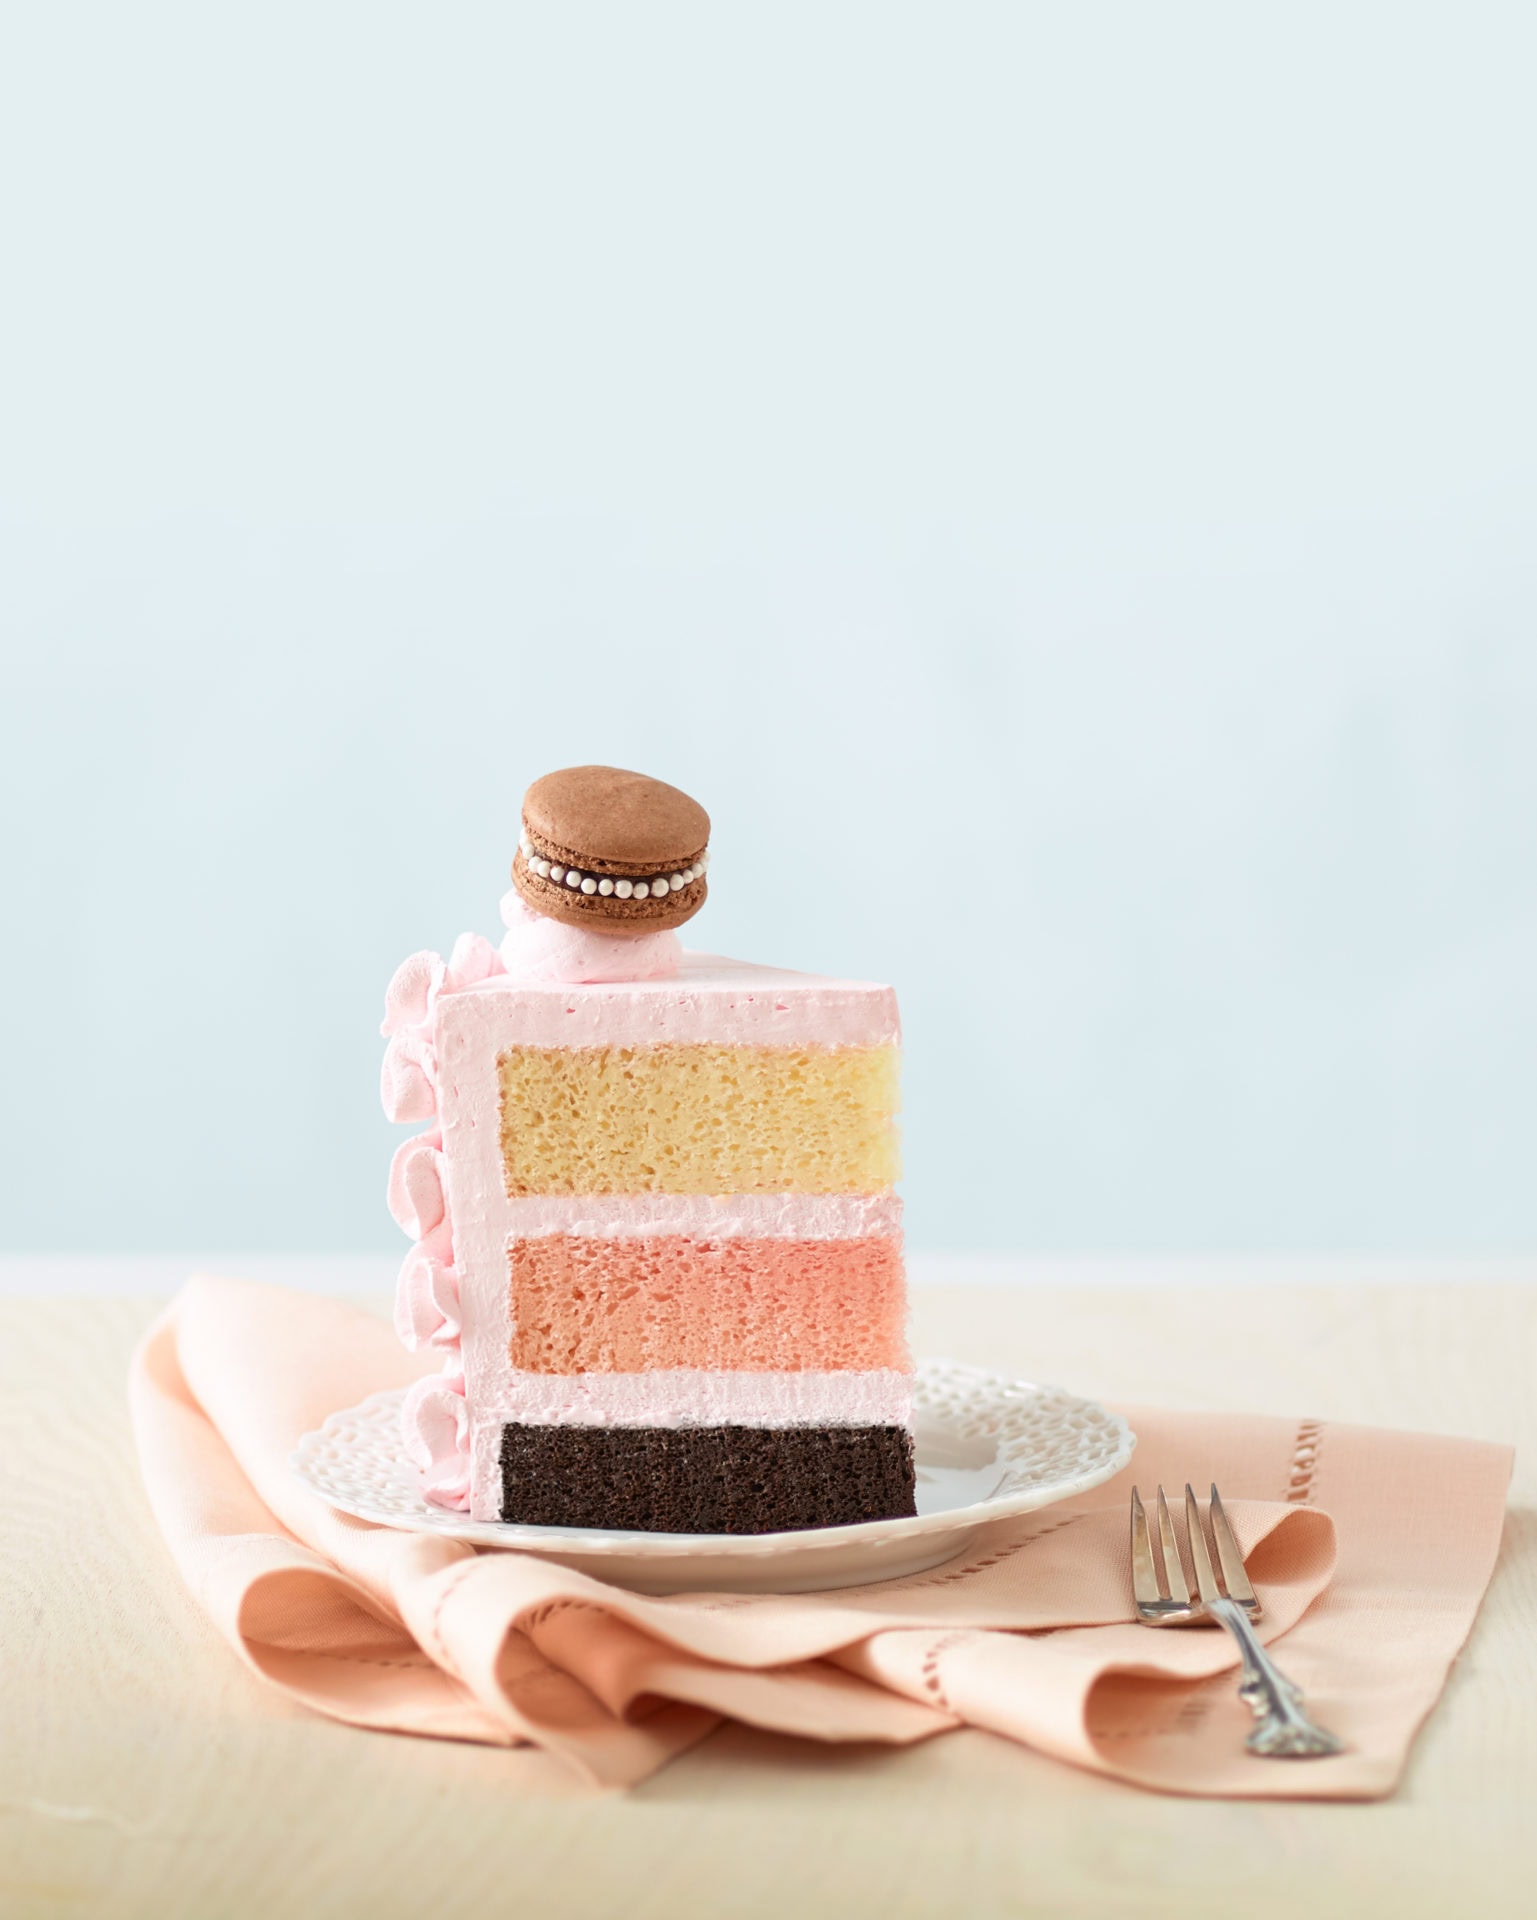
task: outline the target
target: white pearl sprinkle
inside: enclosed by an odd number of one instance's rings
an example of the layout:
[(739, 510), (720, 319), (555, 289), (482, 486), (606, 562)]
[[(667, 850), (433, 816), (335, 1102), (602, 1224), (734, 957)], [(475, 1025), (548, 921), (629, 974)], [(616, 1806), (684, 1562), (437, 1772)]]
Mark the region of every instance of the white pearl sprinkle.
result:
[(565, 874), (565, 884), (571, 888), (580, 888), (582, 877), (578, 870), (569, 867)]
[(674, 873), (670, 878), (669, 884), (671, 891), (676, 892), (681, 890), (686, 883), (681, 873)]
[(621, 879), (614, 884), (614, 893), (618, 898), (627, 899), (633, 895), (633, 883), (627, 879)]
[(698, 876), (698, 867), (691, 865), (684, 870), (683, 878), (686, 884), (691, 884)]
[(594, 895), (598, 889), (598, 884), (593, 877), (589, 876), (583, 878), (581, 882), (581, 890), (584, 895)]
[(534, 857), (529, 860), (528, 865), (533, 872), (540, 877), (548, 877), (550, 873), (550, 863), (541, 857)]
[(638, 882), (633, 889), (633, 898), (643, 900), (649, 897), (650, 888), (647, 882)]
[(615, 884), (610, 878), (604, 878), (598, 882), (597, 890), (600, 895), (606, 897), (613, 895), (615, 891)]
[(550, 864), (548, 872), (549, 877), (558, 883), (564, 879), (565, 871), (563, 866), (556, 864)]

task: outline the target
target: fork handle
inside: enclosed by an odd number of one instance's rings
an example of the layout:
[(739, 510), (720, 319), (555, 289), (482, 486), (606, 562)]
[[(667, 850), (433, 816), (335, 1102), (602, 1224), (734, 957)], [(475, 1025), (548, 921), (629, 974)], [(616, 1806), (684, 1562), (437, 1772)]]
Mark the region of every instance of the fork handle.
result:
[(1245, 1742), (1249, 1751), (1269, 1757), (1321, 1757), (1344, 1752), (1343, 1742), (1308, 1718), (1300, 1689), (1277, 1668), (1259, 1641), (1243, 1609), (1226, 1596), (1207, 1600), (1204, 1610), (1228, 1630), (1241, 1650), (1243, 1666), (1239, 1692), (1259, 1723)]

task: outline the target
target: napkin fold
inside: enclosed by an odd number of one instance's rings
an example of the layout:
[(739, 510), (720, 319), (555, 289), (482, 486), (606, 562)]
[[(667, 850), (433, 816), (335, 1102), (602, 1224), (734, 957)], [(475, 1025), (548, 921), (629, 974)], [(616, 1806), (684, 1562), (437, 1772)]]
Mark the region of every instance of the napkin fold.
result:
[[(150, 1330), (135, 1356), (130, 1386), (134, 1429), (147, 1496), (183, 1578), (216, 1627), (254, 1671), (313, 1709), (366, 1728), (545, 1749), (596, 1787), (637, 1783), (728, 1719), (817, 1740), (909, 1743), (969, 1724), (1146, 1788), (1237, 1797), (1370, 1798), (1390, 1792), (1474, 1618), (1498, 1554), (1511, 1450), (1486, 1443), (1278, 1418), (1123, 1409), (1140, 1439), (1131, 1469), (1080, 1502), (994, 1523), (956, 1561), (925, 1574), (821, 1594), (640, 1596), (538, 1557), (376, 1526), (331, 1510), (287, 1465), (297, 1440), (332, 1412), (424, 1371), (383, 1322), (342, 1302), (234, 1280), (194, 1278)], [(1133, 1623), (1126, 1506), (1133, 1476), (1143, 1485), (1218, 1482), (1265, 1608), (1262, 1639), (1285, 1638), (1277, 1656), (1349, 1752), (1309, 1763), (1256, 1760), (1242, 1748), (1251, 1720), (1236, 1696), (1233, 1643), (1219, 1631), (1154, 1632)]]

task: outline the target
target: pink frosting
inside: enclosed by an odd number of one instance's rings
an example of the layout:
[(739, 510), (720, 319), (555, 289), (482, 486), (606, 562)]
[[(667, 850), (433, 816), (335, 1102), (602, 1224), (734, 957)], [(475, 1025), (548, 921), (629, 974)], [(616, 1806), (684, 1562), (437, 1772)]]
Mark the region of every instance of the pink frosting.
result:
[(459, 1274), (454, 1266), (449, 1232), (445, 1222), (412, 1249), (402, 1266), (397, 1283), (394, 1323), (398, 1338), (412, 1351), (428, 1346), (458, 1351), (461, 1333)]
[(516, 891), (509, 891), (501, 900), (501, 913), (508, 930), (499, 949), (504, 971), (516, 980), (529, 982), (590, 983), (665, 978), (677, 972), (683, 950), (676, 934), (667, 930), (633, 936), (607, 935), (563, 924), (531, 910)]
[(413, 953), (398, 967), (387, 988), (382, 1033), (390, 1038), (381, 1073), (381, 1098), (386, 1117), (395, 1122), (413, 1122), (435, 1118), (437, 1110), (437, 1066), (431, 1039), (432, 1014), (439, 996), (477, 985), (503, 971), (501, 959), (489, 941), (477, 933), (461, 934), (448, 960), (428, 950)]
[[(469, 1507), (471, 1474), (470, 1429), (462, 1366), (460, 1297), (446, 1206), (441, 1133), (433, 1130), (404, 1143), (392, 1160), (388, 1189), (389, 1208), (397, 1222), (417, 1243), (403, 1266), (397, 1288), (395, 1327), (402, 1341), (413, 1349), (425, 1346), (447, 1350), (445, 1372), (420, 1381), (408, 1393), (402, 1415), (405, 1444), (421, 1471), (424, 1496), (439, 1505), (462, 1510)], [(479, 984), (504, 970), (494, 946), (480, 934), (461, 934), (447, 960), (426, 950), (412, 955), (397, 969), (387, 989), (382, 1031), (389, 1039), (381, 1074), (381, 1099), (388, 1119), (410, 1123), (437, 1117), (437, 1066), (431, 1026), (438, 998)]]
[(416, 1240), (424, 1239), (444, 1222), (446, 1210), (443, 1183), (442, 1138), (435, 1130), (406, 1140), (393, 1156), (388, 1181), (388, 1203), (391, 1214), (403, 1231)]
[(764, 1372), (668, 1369), (637, 1374), (599, 1373), (556, 1375), (509, 1372), (504, 1392), (492, 1403), (499, 1418), (529, 1423), (667, 1427), (726, 1424), (778, 1427), (801, 1425), (908, 1425), (912, 1416), (913, 1376), (898, 1370)]
[(380, 1030), (387, 1037), (412, 1028), (426, 1028), (439, 994), (460, 991), (504, 971), (502, 962), (491, 942), (477, 933), (461, 933), (448, 960), (427, 949), (410, 955), (397, 969), (386, 990), (385, 1017)]
[(458, 1086), (488, 1058), (510, 1047), (640, 1047), (666, 1045), (869, 1047), (899, 1044), (900, 1026), (895, 995), (889, 987), (758, 967), (685, 949), (675, 976), (581, 984), (529, 979), (509, 974), (440, 1001), (433, 1030), (440, 1074), (440, 1111), (451, 1085)]
[(409, 1456), (421, 1470), (423, 1493), (428, 1500), (447, 1508), (465, 1510), (469, 1508), (471, 1473), (470, 1425), (463, 1378), (457, 1358), (450, 1359), (442, 1373), (422, 1378), (408, 1390), (402, 1412), (402, 1433)]
[(386, 989), (384, 1018), (380, 1031), (388, 1037), (405, 1028), (423, 1026), (429, 1018), (435, 972), (444, 965), (440, 955), (425, 950), (411, 954), (397, 968)]
[(434, 1119), (437, 1111), (435, 1055), (431, 1044), (421, 1031), (408, 1029), (395, 1033), (389, 1040), (381, 1071), (381, 1099), (386, 1117), (393, 1122), (412, 1122)]

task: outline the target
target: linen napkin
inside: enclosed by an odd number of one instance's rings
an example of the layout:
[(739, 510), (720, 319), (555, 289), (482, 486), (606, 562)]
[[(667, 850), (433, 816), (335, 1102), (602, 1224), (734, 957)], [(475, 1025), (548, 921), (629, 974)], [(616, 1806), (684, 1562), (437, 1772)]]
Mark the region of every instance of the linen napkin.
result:
[[(1247, 1797), (1370, 1798), (1388, 1793), (1469, 1629), (1495, 1564), (1512, 1453), (1486, 1443), (1263, 1417), (1123, 1409), (1140, 1439), (1131, 1469), (1077, 1503), (991, 1524), (961, 1557), (929, 1573), (839, 1591), (788, 1596), (639, 1596), (536, 1556), (378, 1527), (332, 1510), (291, 1472), (287, 1458), (302, 1434), (376, 1389), (406, 1384), (424, 1370), (384, 1323), (346, 1303), (233, 1280), (194, 1278), (145, 1337), (131, 1369), (133, 1423), (148, 1498), (185, 1582), (218, 1629), (254, 1671), (317, 1711), (372, 1729), (546, 1749), (598, 1787), (633, 1785), (729, 1719), (822, 1741), (914, 1742), (965, 1725), (988, 1729), (1088, 1769), (1162, 1791)], [(1305, 1763), (1255, 1759), (1242, 1748), (1251, 1718), (1236, 1696), (1233, 1643), (1217, 1630), (1157, 1633), (1132, 1620), (1126, 1506), (1133, 1477), (1143, 1485), (1218, 1482), (1266, 1610), (1261, 1633), (1349, 1752)]]

